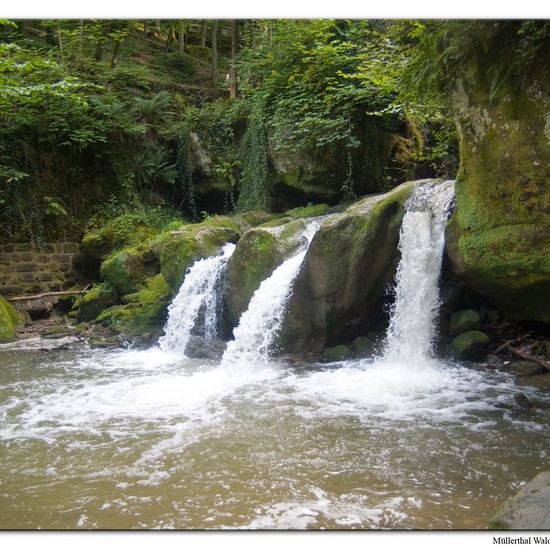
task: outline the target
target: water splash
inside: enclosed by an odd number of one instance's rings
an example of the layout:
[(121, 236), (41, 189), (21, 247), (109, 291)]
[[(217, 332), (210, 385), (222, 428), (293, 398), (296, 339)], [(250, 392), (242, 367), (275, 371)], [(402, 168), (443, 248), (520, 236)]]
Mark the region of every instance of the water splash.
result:
[(204, 307), (204, 319), (203, 336), (210, 339), (217, 338), (219, 311), (219, 294), (217, 290), (227, 262), (235, 249), (235, 244), (229, 243), (224, 246), (220, 255), (199, 260), (194, 263), (189, 270), (178, 293), (169, 307), (169, 316), (165, 328), (165, 335), (160, 338), (159, 343), (161, 349), (165, 351), (177, 352), (183, 355), (196, 322), (200, 311)]
[(303, 234), (304, 242), (301, 250), (274, 270), (271, 276), (263, 281), (252, 297), (247, 310), (242, 315), (238, 325), (234, 331), (234, 340), (230, 341), (223, 356), (221, 366), (225, 367), (230, 365), (261, 364), (265, 365), (268, 361), (271, 348), (281, 328), (287, 303), (291, 294), (293, 282), (299, 273), (301, 265), (311, 242), (320, 225), (319, 219), (309, 222)]
[(408, 202), (400, 233), (399, 249), (401, 253), (401, 258), (396, 275), (395, 292), (395, 300), (387, 336), (384, 358), (391, 360), (405, 360), (411, 363), (422, 362), (432, 356), (435, 333), (435, 323), (440, 305), (439, 292), (439, 279), (445, 240), (444, 231), (454, 193), (454, 180), (441, 183), (419, 185), (415, 188)]

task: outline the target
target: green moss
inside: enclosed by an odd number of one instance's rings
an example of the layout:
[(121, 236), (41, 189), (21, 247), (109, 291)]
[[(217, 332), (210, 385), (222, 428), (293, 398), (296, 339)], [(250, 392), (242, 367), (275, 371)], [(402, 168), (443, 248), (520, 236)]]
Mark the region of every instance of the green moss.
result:
[(252, 296), (262, 283), (284, 260), (296, 247), (296, 235), (304, 228), (304, 223), (298, 219), (283, 225), (280, 229), (271, 231), (258, 227), (247, 232), (238, 243), (235, 251), (229, 261), (227, 275), (228, 285), (227, 300), (228, 310), (231, 321), (236, 324), (240, 316), (246, 308)]
[(485, 349), (490, 340), (486, 334), (480, 331), (474, 330), (465, 332), (454, 338), (451, 343), (451, 346), (455, 355), (460, 358), (476, 358)]
[(150, 244), (145, 244), (133, 247), (126, 248), (112, 254), (101, 264), (101, 274), (102, 278), (113, 286), (119, 294), (123, 295), (128, 294), (136, 290), (145, 279), (159, 272), (159, 263), (158, 258)]
[(155, 244), (155, 248), (159, 250), (160, 270), (172, 292), (176, 292), (181, 285), (187, 269), (197, 260), (204, 257), (215, 255), (226, 242), (234, 242), (239, 239), (239, 233), (232, 222), (227, 226), (210, 225), (204, 222), (200, 224), (192, 224), (184, 226), (179, 230), (160, 235)]
[(95, 258), (104, 259), (111, 253), (124, 247), (135, 246), (150, 240), (159, 233), (159, 229), (148, 226), (140, 215), (134, 214), (124, 214), (106, 222), (101, 228), (87, 232), (82, 239), (82, 251), (86, 254)]
[(242, 229), (247, 230), (251, 228), (267, 222), (273, 219), (276, 216), (263, 210), (253, 210), (251, 211), (245, 212), (232, 216), (233, 221)]
[(449, 332), (453, 335), (457, 335), (468, 331), (480, 329), (481, 321), (479, 314), (473, 310), (463, 310), (455, 312), (450, 316), (449, 323)]
[(276, 218), (275, 218), (258, 226), (260, 228), (265, 228), (278, 227), (287, 223), (294, 221), (294, 218), (290, 216), (284, 216)]
[(116, 305), (107, 309), (97, 316), (95, 322), (108, 326), (130, 338), (141, 337), (146, 334), (148, 339), (155, 339), (160, 335), (166, 320), (167, 310), (172, 294), (162, 275), (160, 274), (147, 280), (145, 284), (138, 292), (125, 296), (128, 303), (121, 305)]
[(490, 70), (495, 74), (508, 74), (510, 60), (509, 43), (497, 45), (488, 38), (488, 49), (470, 51), (469, 69), (460, 80), (451, 98), (451, 104), (459, 124), (461, 164), (456, 183), (456, 210), (447, 229), (449, 255), (454, 269), (476, 291), (512, 319), (550, 322), (550, 194), (548, 188), (550, 177), (550, 151), (547, 125), (550, 109), (548, 90), (550, 72), (546, 66), (537, 69), (536, 73), (521, 74), (526, 68), (517, 66), (514, 78), (504, 77), (495, 93), (488, 77)]
[(115, 289), (108, 283), (104, 282), (94, 287), (87, 293), (76, 300), (73, 306), (73, 311), (76, 311), (76, 317), (79, 322), (90, 321), (96, 318), (103, 311), (117, 303), (118, 299), (118, 295)]
[(306, 206), (292, 209), (285, 212), (285, 216), (290, 216), (296, 219), (302, 218), (322, 216), (327, 212), (329, 208), (329, 204), (309, 204)]
[(207, 216), (203, 221), (201, 225), (208, 227), (216, 227), (228, 229), (231, 229), (237, 233), (241, 233), (241, 229), (238, 223), (232, 218), (228, 216)]
[(0, 294), (0, 343), (10, 342), (16, 340), (15, 330), (19, 322), (19, 317), (14, 307), (4, 298)]
[(347, 267), (339, 261), (327, 262), (327, 267), (337, 280), (345, 276), (343, 269), (353, 269), (357, 262), (361, 261), (364, 250), (369, 248), (371, 243), (381, 238), (381, 233), (394, 234), (398, 232), (404, 215), (406, 202), (412, 191), (412, 186), (407, 184), (385, 195), (383, 199), (372, 197), (359, 201), (350, 206), (341, 216), (337, 222), (338, 229), (337, 234), (331, 224), (320, 229), (317, 238), (317, 243), (320, 248), (320, 253), (329, 258), (339, 258), (343, 256), (348, 263)]

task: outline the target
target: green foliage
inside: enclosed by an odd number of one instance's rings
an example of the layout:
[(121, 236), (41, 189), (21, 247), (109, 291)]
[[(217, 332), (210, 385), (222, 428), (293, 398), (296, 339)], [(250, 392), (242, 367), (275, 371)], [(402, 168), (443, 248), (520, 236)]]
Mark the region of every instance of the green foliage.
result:
[(270, 211), (272, 203), (271, 189), (272, 185), (272, 172), (269, 159), (267, 132), (265, 123), (259, 115), (251, 120), (243, 141), (243, 168), (240, 183), (240, 191), (237, 203), (237, 211), (243, 211), (261, 209)]
[(190, 164), (190, 142), (189, 133), (184, 131), (181, 135), (178, 145), (177, 154), (177, 159), (175, 167), (176, 173), (176, 184), (180, 193), (183, 198), (180, 207), (184, 206), (191, 215), (193, 220), (198, 220), (198, 215), (195, 194), (192, 177), (192, 172)]

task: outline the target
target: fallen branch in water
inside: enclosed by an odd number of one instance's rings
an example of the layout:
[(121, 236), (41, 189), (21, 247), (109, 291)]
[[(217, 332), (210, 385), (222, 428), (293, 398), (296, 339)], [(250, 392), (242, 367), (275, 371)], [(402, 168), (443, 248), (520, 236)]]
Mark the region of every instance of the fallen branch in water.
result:
[(543, 359), (508, 345), (507, 348), (512, 354), (523, 359), (537, 363), (545, 368), (550, 372), (550, 362), (546, 361)]
[(14, 301), (35, 300), (44, 298), (49, 297), (71, 295), (81, 295), (86, 293), (91, 285), (87, 285), (84, 289), (80, 290), (65, 291), (47, 292), (35, 295), (19, 296), (9, 298), (5, 298), (10, 302)]
[(528, 335), (523, 335), (523, 336), (509, 340), (505, 342), (495, 350), (492, 352), (495, 356), (496, 355), (506, 349), (512, 344), (516, 344), (528, 338)]

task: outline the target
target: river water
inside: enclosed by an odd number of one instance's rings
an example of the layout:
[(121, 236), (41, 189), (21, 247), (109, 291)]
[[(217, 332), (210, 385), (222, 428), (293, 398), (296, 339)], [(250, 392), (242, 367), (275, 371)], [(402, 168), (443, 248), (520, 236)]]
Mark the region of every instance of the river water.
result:
[(484, 528), (499, 504), (539, 471), (548, 468), (549, 401), (534, 390), (525, 393), (541, 408), (529, 416), (514, 410), (512, 378), (434, 361), (414, 365), (380, 362), (301, 366), (276, 363), (237, 368), (179, 358), (156, 348), (148, 351), (79, 349), (43, 352), (28, 344), (26, 348), (3, 347), (0, 351), (0, 528), (166, 528), (329, 529), (374, 528), (461, 529)]

